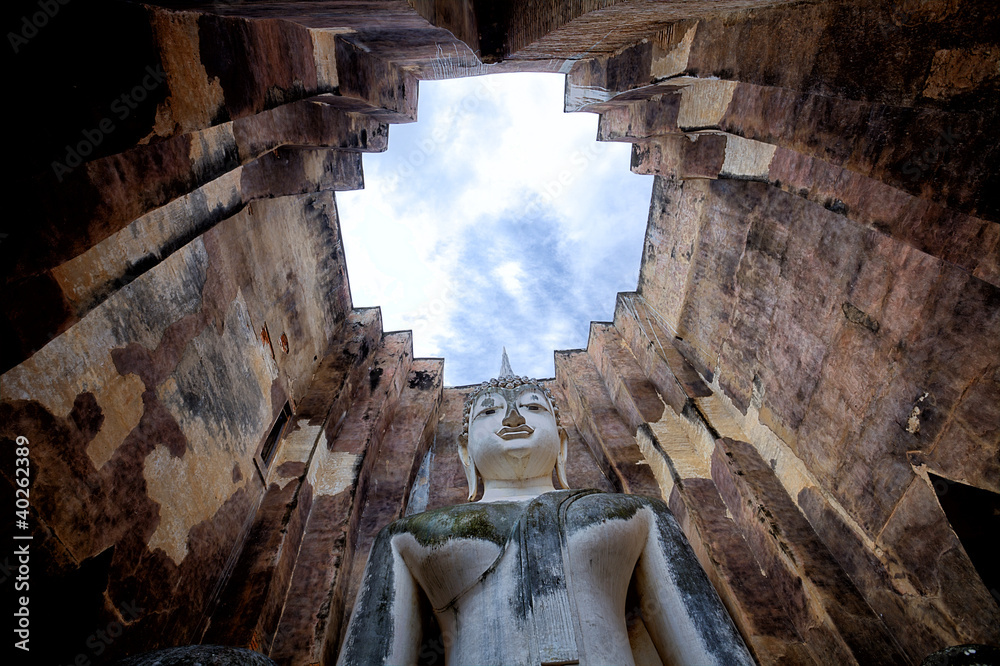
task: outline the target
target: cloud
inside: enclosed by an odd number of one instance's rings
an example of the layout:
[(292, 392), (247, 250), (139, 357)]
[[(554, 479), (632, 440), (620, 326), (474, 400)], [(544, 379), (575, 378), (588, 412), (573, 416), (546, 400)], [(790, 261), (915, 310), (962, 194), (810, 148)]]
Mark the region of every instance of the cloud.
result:
[(447, 385), (474, 384), (497, 374), (502, 346), (507, 346), (515, 372), (543, 378), (554, 375), (552, 350), (585, 347), (591, 321), (612, 318), (616, 292), (636, 288), (652, 178), (630, 173), (630, 144), (596, 143), (597, 115), (562, 113), (564, 76), (551, 74), (506, 74), (420, 84), (419, 122), (391, 127), (389, 149), (385, 154), (365, 155), (365, 191), (337, 193), (354, 305), (381, 305), (385, 330), (413, 329), (416, 356), (444, 356)]

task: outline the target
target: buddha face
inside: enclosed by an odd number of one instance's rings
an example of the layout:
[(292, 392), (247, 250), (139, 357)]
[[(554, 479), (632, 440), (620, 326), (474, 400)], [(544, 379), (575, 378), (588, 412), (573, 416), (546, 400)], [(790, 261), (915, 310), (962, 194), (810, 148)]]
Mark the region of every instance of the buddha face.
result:
[(510, 389), (492, 389), (477, 396), (470, 410), (467, 442), (460, 442), (460, 455), (470, 477), (470, 495), (475, 495), (475, 473), (477, 469), (483, 480), (514, 481), (534, 478), (551, 474), (553, 468), (558, 466), (560, 482), (565, 485), (563, 468), (567, 438), (565, 431), (558, 427), (552, 405), (542, 391), (531, 385)]

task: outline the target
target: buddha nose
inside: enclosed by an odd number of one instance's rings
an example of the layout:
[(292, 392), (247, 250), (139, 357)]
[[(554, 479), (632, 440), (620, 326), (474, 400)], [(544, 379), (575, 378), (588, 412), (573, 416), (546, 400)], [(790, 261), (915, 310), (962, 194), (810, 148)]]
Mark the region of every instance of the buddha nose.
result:
[(502, 422), (502, 426), (507, 427), (514, 428), (525, 424), (525, 420), (519, 413), (516, 406), (510, 405)]

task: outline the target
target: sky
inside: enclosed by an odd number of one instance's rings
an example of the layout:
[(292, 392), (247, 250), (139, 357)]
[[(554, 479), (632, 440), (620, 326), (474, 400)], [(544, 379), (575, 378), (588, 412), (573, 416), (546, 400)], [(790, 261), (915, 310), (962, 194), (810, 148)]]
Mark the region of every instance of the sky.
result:
[(554, 377), (553, 350), (585, 348), (591, 321), (611, 321), (617, 292), (636, 289), (653, 177), (630, 173), (631, 143), (596, 142), (598, 115), (563, 112), (564, 75), (511, 73), (440, 81), (420, 82), (417, 123), (390, 125), (388, 151), (363, 155), (365, 190), (336, 193), (354, 307), (381, 306), (384, 331), (413, 330), (414, 357), (445, 357), (445, 385), (456, 386), (478, 383), (497, 375), (505, 346), (515, 374), (538, 378)]

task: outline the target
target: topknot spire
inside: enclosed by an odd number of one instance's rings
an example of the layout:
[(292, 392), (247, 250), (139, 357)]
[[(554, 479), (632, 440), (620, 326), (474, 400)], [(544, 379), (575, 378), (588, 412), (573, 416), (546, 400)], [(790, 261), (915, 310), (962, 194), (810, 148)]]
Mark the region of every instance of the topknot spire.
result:
[(509, 378), (514, 376), (505, 347), (503, 348), (501, 368), (500, 370), (499, 379), (504, 379)]

